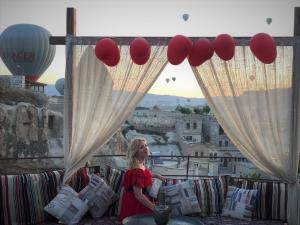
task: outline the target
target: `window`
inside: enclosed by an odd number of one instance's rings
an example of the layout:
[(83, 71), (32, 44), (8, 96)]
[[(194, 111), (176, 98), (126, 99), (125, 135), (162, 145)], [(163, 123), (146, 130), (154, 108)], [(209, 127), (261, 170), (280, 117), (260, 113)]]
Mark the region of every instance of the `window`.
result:
[(190, 123), (186, 123), (186, 129), (190, 129)]
[(225, 134), (223, 129), (220, 125), (219, 127), (219, 135), (221, 135)]
[(214, 157), (216, 160), (217, 156), (217, 153), (214, 153)]
[(48, 127), (49, 129), (53, 129), (54, 121), (54, 116), (53, 115), (49, 115), (48, 118)]
[(201, 153), (201, 157), (205, 156), (204, 155), (202, 151)]
[(228, 147), (228, 142), (229, 141), (225, 140), (225, 147)]
[(197, 129), (197, 123), (195, 121), (193, 124), (193, 129)]
[(210, 159), (214, 158), (213, 157), (213, 153), (210, 153)]
[(219, 147), (223, 146), (222, 145), (222, 141), (220, 139), (219, 143)]
[(198, 158), (198, 152), (195, 152), (195, 157)]

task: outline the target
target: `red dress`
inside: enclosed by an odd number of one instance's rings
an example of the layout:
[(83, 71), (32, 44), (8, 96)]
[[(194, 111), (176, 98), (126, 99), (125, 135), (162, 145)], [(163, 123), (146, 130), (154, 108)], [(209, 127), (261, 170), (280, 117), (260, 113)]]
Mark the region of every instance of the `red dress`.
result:
[(152, 176), (151, 172), (147, 168), (144, 170), (138, 168), (134, 168), (132, 169), (128, 169), (125, 174), (122, 186), (123, 186), (124, 190), (121, 205), (120, 215), (120, 219), (123, 220), (124, 218), (138, 214), (142, 214), (153, 213), (151, 212), (153, 211), (146, 207), (135, 198), (133, 190), (133, 186), (135, 186), (139, 187), (144, 190), (148, 187), (152, 185)]

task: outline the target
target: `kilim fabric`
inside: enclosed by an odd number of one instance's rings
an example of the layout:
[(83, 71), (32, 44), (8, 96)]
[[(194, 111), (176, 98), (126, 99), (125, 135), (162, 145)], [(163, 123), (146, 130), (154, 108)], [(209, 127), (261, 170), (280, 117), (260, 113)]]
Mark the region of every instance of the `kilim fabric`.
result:
[(267, 182), (255, 181), (239, 180), (235, 180), (234, 185), (241, 188), (253, 189), (257, 189), (257, 198), (255, 203), (254, 208), (253, 218), (259, 219), (272, 220), (276, 220), (287, 221), (287, 183), (279, 182)]
[(37, 174), (13, 175), (0, 175), (0, 225), (29, 225), (34, 224), (48, 220), (51, 218), (43, 209), (56, 195), (61, 184), (63, 175), (63, 170), (58, 170), (60, 171), (45, 172)]
[[(105, 175), (105, 179), (107, 183), (112, 189), (119, 197), (121, 196), (122, 184), (123, 179), (125, 172), (125, 171), (107, 166), (106, 168)], [(105, 214), (105, 215), (110, 216), (117, 216), (119, 215), (120, 201), (121, 203), (120, 199), (119, 199), (110, 206)]]
[[(284, 225), (284, 223), (280, 221), (259, 220), (249, 221), (245, 221), (237, 219), (226, 217), (205, 217), (203, 218), (197, 218), (199, 221), (203, 223), (203, 225)], [(82, 219), (78, 225), (122, 225), (121, 221), (118, 220), (118, 217), (105, 217), (100, 219), (86, 218)], [(47, 222), (49, 223), (36, 224), (39, 225), (61, 225), (61, 223), (55, 222)]]

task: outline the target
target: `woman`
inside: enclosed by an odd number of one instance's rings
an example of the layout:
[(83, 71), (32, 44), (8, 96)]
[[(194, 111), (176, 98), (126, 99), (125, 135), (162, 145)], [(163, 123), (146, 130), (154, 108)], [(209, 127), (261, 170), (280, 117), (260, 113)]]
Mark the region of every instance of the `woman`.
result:
[(152, 177), (160, 179), (163, 181), (166, 181), (164, 177), (158, 174), (152, 174), (150, 170), (145, 167), (145, 161), (149, 154), (149, 149), (146, 140), (141, 138), (139, 138), (131, 141), (128, 148), (127, 157), (127, 170), (124, 176), (123, 184), (122, 185), (124, 189), (121, 205), (120, 215), (120, 219), (123, 220), (124, 218), (138, 214), (143, 214), (152, 213), (155, 207), (155, 205), (150, 199), (147, 194), (147, 189), (152, 186)]

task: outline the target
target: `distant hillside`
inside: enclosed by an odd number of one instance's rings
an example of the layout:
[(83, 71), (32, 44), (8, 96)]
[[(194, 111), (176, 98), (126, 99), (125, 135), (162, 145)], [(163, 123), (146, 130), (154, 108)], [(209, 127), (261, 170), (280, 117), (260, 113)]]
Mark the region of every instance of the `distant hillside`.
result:
[[(139, 104), (138, 106), (147, 107), (152, 107), (156, 105), (169, 107), (178, 105), (187, 106), (191, 106), (206, 105), (207, 103), (206, 99), (200, 98), (188, 98), (177, 96), (162, 95), (150, 94), (146, 94), (145, 96)], [(47, 85), (45, 88), (45, 94), (49, 96), (60, 96), (54, 85)]]

